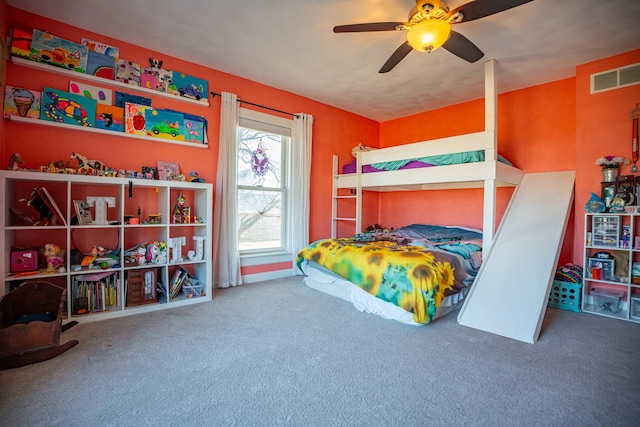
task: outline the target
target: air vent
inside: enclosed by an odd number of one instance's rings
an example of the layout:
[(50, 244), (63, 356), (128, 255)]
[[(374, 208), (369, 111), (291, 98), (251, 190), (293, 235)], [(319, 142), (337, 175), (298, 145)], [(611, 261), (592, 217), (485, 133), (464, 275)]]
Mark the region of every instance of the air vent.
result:
[(640, 84), (640, 63), (591, 75), (591, 94), (608, 90), (620, 88), (638, 84)]

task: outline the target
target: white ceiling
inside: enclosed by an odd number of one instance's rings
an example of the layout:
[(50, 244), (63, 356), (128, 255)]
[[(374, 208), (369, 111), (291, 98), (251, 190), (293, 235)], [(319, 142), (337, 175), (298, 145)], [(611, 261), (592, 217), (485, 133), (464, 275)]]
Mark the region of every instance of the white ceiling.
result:
[[(640, 0), (536, 0), (513, 9), (474, 21), (455, 25), (454, 29), (475, 43), (486, 54), (480, 61), (470, 64), (441, 48), (430, 54), (413, 51), (388, 74), (379, 74), (378, 70), (405, 38), (405, 32), (333, 34), (332, 27), (344, 24), (389, 21), (406, 21), (415, 0), (82, 0), (6, 0), (10, 5), (91, 31), (297, 94), (379, 121), (384, 121), (483, 97), (483, 60), (494, 59), (498, 61), (498, 84), (500, 93), (574, 76), (577, 65), (640, 48)], [(468, 0), (449, 0), (450, 9), (465, 4)], [(227, 89), (212, 81), (209, 89), (218, 92)], [(265, 101), (252, 99), (250, 93), (241, 93), (239, 98), (255, 102)], [(279, 108), (277, 100), (271, 100), (270, 107)], [(164, 68), (172, 69), (170, 61), (165, 61)]]

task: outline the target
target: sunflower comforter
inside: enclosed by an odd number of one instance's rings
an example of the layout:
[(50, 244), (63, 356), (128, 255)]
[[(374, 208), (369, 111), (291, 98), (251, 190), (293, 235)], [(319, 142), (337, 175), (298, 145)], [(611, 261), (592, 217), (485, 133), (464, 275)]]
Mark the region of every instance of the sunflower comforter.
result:
[(482, 233), (464, 228), (415, 224), (389, 232), (362, 233), (348, 238), (318, 240), (300, 251), (297, 257), (297, 266), (302, 272), (304, 261), (313, 261), (341, 276), (371, 294), (383, 300), (394, 304), (413, 314), (414, 322), (426, 324), (432, 320), (439, 305), (446, 296), (459, 292), (473, 282), (481, 262)]

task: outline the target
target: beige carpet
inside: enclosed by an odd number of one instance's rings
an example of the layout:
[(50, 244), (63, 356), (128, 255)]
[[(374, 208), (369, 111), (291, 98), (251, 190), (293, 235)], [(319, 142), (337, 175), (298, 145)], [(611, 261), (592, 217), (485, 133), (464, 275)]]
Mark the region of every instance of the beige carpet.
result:
[(455, 312), (424, 327), (409, 326), (356, 311), (350, 304), (305, 287), (297, 277), (217, 291), (211, 303), (93, 323), (81, 324), (63, 334), (63, 340), (78, 339), (80, 344), (63, 355), (42, 363), (0, 373), (0, 423), (4, 426), (175, 426), (183, 425), (240, 426), (282, 425), (303, 426), (423, 426), (427, 425), (520, 426), (640, 426), (640, 325), (587, 314), (548, 309), (538, 343), (531, 345), (457, 325)]

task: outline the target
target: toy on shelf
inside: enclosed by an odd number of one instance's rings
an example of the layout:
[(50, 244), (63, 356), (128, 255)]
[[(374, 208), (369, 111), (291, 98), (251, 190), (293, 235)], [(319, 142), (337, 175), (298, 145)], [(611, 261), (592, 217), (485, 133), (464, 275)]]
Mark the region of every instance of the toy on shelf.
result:
[(191, 207), (186, 206), (182, 208), (182, 223), (187, 224), (191, 223)]
[(46, 258), (47, 264), (46, 273), (65, 272), (66, 270), (64, 266), (64, 258), (60, 255), (62, 255), (62, 250), (58, 245), (51, 243), (45, 244), (44, 251), (44, 255)]
[(39, 221), (33, 221), (33, 225), (66, 225), (66, 222), (62, 213), (59, 207), (51, 195), (45, 187), (36, 187), (31, 193), (28, 199), (24, 198), (19, 199), (20, 202), (26, 202), (27, 206), (31, 206), (39, 213), (40, 217)]
[(152, 264), (167, 264), (167, 244), (162, 241), (155, 241), (147, 246), (147, 260)]
[(149, 214), (147, 219), (143, 220), (143, 224), (160, 224), (161, 222), (161, 214), (159, 213), (157, 214)]
[(77, 160), (78, 164), (78, 171), (88, 168), (99, 171), (103, 171), (106, 169), (106, 165), (102, 162), (98, 160), (90, 160), (86, 157), (76, 152), (71, 152), (70, 156), (70, 160)]
[(200, 177), (197, 171), (191, 171), (189, 174), (189, 182), (200, 182), (198, 183), (205, 182), (205, 180), (204, 179)]
[(93, 247), (89, 253), (85, 255), (81, 263), (81, 267), (86, 267), (91, 270), (96, 269), (105, 269), (113, 267), (119, 264), (119, 259), (118, 250), (109, 250), (104, 248), (103, 246), (98, 245)]
[(186, 200), (183, 194), (179, 194), (177, 198), (177, 200), (172, 213), (173, 214), (172, 221), (175, 224), (183, 223), (183, 207)]
[(154, 241), (152, 242), (143, 242), (125, 251), (125, 262), (130, 265), (131, 264), (143, 265), (152, 264), (160, 265), (168, 263), (168, 249), (167, 244), (163, 241)]
[(19, 153), (15, 153), (10, 157), (9, 162), (8, 170), (13, 170), (14, 171), (19, 170), (23, 170), (25, 169), (21, 166), (25, 163), (24, 162), (20, 154)]

